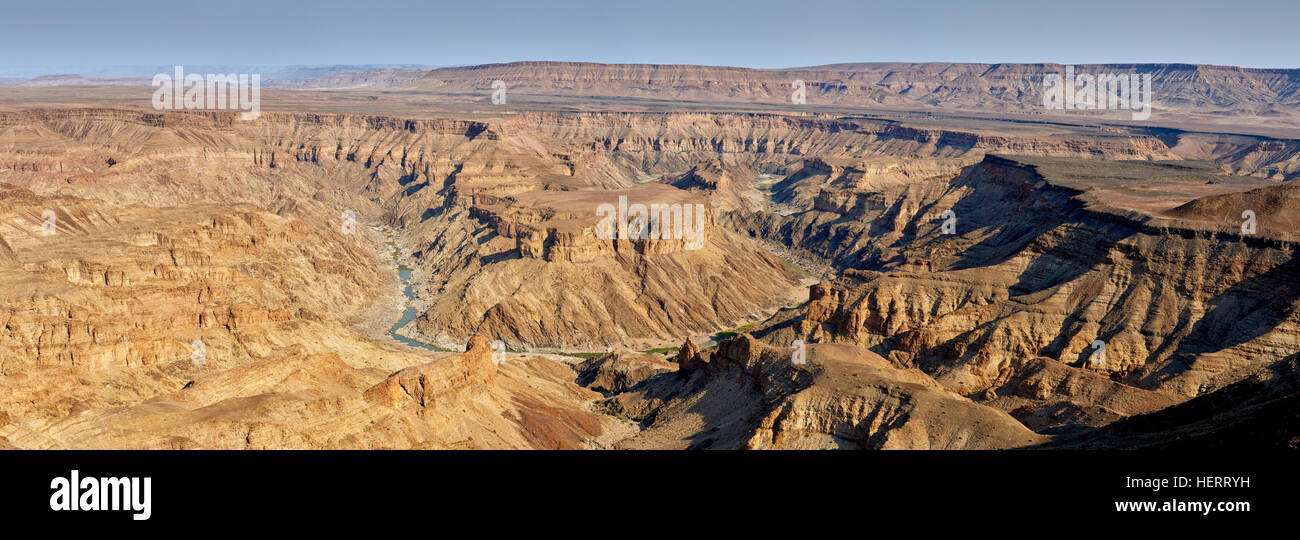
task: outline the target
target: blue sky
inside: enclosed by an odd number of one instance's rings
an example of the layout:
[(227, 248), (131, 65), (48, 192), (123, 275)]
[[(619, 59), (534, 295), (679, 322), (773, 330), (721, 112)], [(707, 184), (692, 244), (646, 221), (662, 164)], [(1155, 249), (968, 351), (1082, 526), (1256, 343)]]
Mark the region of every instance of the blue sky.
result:
[(471, 0), (428, 2), (383, 0), (294, 2), (229, 0), (181, 1), (32, 0), (7, 3), (0, 12), (0, 67), (201, 64), (257, 65), (388, 63), (450, 65), (529, 60), (714, 64), (770, 68), (860, 61), (1093, 62), (1184, 62), (1266, 67), (1300, 67), (1300, 3), (1294, 0), (1174, 1), (951, 1), (711, 0), (555, 1)]

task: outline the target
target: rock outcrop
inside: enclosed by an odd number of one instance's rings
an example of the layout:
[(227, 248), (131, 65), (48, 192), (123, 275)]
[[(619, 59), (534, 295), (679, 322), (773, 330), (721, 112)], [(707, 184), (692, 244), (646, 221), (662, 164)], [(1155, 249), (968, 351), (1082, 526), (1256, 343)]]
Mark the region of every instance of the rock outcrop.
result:
[[(813, 286), (801, 316), (776, 321), (755, 331), (774, 343), (797, 339), (845, 342), (870, 347), (897, 364), (918, 367), (951, 390), (970, 397), (982, 397), (1042, 430), (1095, 427), (1128, 415), (1149, 412), (1201, 394), (1295, 352), (1300, 284), (1294, 277), (1294, 244), (1278, 226), (1251, 236), (1216, 224), (1166, 218), (1159, 209), (1178, 205), (1177, 193), (1188, 199), (1210, 190), (1242, 189), (1254, 182), (1194, 168), (1149, 164), (1079, 164), (1046, 159), (990, 157), (947, 182), (929, 181), (910, 189), (867, 194), (832, 192), (824, 197), (847, 202), (821, 205), (754, 230), (818, 253), (845, 270), (837, 279)], [(1157, 183), (1164, 188), (1160, 207), (1152, 204)], [(952, 230), (945, 233), (943, 211), (952, 211)], [(1132, 189), (1129, 178), (1146, 178), (1143, 190)]]
[[(899, 368), (865, 349), (845, 344), (808, 344), (796, 364), (791, 349), (774, 347), (743, 335), (721, 342), (706, 360), (680, 365), (680, 374), (665, 374), (645, 379), (609, 400), (623, 410), (644, 418), (644, 431), (618, 444), (625, 448), (692, 448), (815, 449), (819, 448), (912, 449), (1010, 448), (1035, 444), (1045, 440), (1005, 413), (947, 391), (919, 370)], [(686, 359), (698, 355), (687, 342), (678, 353)]]
[(375, 403), (403, 411), (414, 411), (417, 416), (431, 409), (454, 406), (460, 402), (491, 392), (495, 384), (497, 365), (492, 361), (493, 349), (485, 336), (475, 335), (468, 344), (465, 352), (433, 363), (403, 369), (365, 392), (365, 398)]
[(1215, 391), (1159, 411), (1122, 419), (1097, 430), (1078, 433), (1052, 441), (1043, 447), (1057, 449), (1151, 449), (1184, 451), (1205, 449), (1247, 451), (1270, 450), (1295, 450), (1300, 448), (1300, 417), (1295, 412), (1300, 404), (1300, 366), (1295, 356), (1255, 371), (1244, 378)]
[[(0, 266), (0, 437), (5, 447), (44, 449), (81, 448), (598, 448), (626, 428), (621, 421), (591, 411), (591, 402), (601, 395), (573, 385), (574, 369), (556, 360), (510, 354), (504, 366), (495, 365), (486, 336), (475, 337), (464, 354), (421, 353), (387, 341), (376, 341), (352, 326), (355, 322), (392, 313), (375, 304), (383, 288), (396, 285), (364, 226), (348, 232), (312, 220), (282, 217), (250, 205), (201, 204), (175, 207), (119, 206), (73, 197), (42, 197), (22, 189), (0, 184), (0, 241), (8, 258)], [(43, 228), (45, 209), (53, 209), (54, 227)]]
[(618, 394), (629, 390), (663, 373), (674, 373), (678, 371), (679, 366), (656, 355), (623, 350), (606, 354), (583, 362), (577, 369), (579, 374), (577, 384), (605, 394)]

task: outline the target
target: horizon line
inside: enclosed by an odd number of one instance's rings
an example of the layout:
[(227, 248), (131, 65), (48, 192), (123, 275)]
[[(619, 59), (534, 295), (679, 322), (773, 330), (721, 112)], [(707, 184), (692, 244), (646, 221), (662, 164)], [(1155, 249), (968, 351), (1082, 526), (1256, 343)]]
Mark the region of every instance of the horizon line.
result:
[[(1255, 66), (1177, 61), (1155, 62), (1132, 61), (1094, 62), (1023, 61), (990, 62), (986, 61), (939, 61), (879, 60), (847, 61), (776, 67), (754, 67), (742, 65), (681, 63), (603, 62), (580, 60), (547, 60), (530, 59), (495, 62), (455, 64), (428, 64), (409, 62), (365, 62), (357, 63), (335, 62), (315, 64), (303, 63), (278, 64), (251, 62), (151, 63), (96, 64), (0, 64), (0, 77), (32, 78), (45, 76), (70, 75), (86, 76), (96, 70), (155, 68), (165, 66), (230, 67), (251, 67), (284, 69), (305, 68), (363, 68), (367, 70), (394, 69), (431, 70), (497, 66), (516, 64), (557, 64), (619, 66), (669, 66), (734, 69), (761, 71), (782, 71), (808, 69), (821, 69), (857, 65), (956, 65), (997, 66), (1005, 65), (1036, 66), (1177, 66), (1227, 68), (1273, 71), (1297, 71), (1300, 67)], [(4, 72), (29, 72), (35, 75), (9, 75)]]

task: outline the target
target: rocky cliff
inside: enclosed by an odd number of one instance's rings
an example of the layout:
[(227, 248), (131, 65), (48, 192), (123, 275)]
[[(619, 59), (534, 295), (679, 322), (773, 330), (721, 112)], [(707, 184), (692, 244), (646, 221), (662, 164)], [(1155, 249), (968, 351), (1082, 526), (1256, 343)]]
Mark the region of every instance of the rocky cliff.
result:
[[(1200, 411), (1167, 418), (1217, 418), (1201, 410), (1214, 394), (1269, 411), (1288, 398), (1286, 383), (1265, 403), (1239, 397), (1267, 366), (1283, 367), (1299, 348), (1291, 189), (1293, 141), (1105, 125), (872, 117), (824, 112), (756, 113), (525, 112), (475, 119), (272, 111), (246, 124), (225, 113), (146, 113), (123, 108), (63, 107), (0, 113), (0, 291), (0, 445), (27, 448), (553, 448), (604, 447), (739, 448), (1003, 448), (1077, 439), (1095, 428), (1159, 411)], [(698, 235), (607, 236), (601, 221), (624, 203), (702, 208)], [(502, 340), (510, 349), (645, 350), (754, 323), (752, 336), (682, 347), (675, 361), (618, 352), (576, 369), (555, 357), (510, 353), (505, 364), (486, 360), (485, 341)], [(417, 352), (367, 330), (396, 320), (393, 251), (413, 268), (414, 335), (464, 354)], [(786, 258), (827, 269), (828, 279), (809, 288)], [(806, 363), (793, 364), (786, 349), (796, 338), (807, 343)], [(634, 72), (629, 75), (689, 82), (690, 73)], [(1257, 231), (1242, 229), (1245, 210), (1255, 212)]]
[[(796, 315), (773, 320), (760, 334), (774, 340), (844, 341), (871, 347), (897, 363), (922, 369), (950, 389), (1017, 413), (1038, 427), (1101, 424), (1125, 415), (1146, 412), (1211, 391), (1251, 370), (1294, 353), (1300, 285), (1294, 278), (1294, 244), (1279, 227), (1250, 236), (1210, 223), (1166, 219), (1148, 209), (1144, 194), (1159, 177), (1165, 197), (1185, 188), (1188, 196), (1240, 181), (1183, 168), (1148, 177), (1140, 190), (1127, 179), (1131, 165), (1114, 164), (1078, 172), (1051, 160), (990, 157), (951, 180), (928, 181), (881, 193), (830, 192), (806, 213), (758, 222), (755, 231), (814, 251), (845, 270), (838, 279), (811, 287), (809, 303)], [(1233, 219), (1242, 209), (1224, 207), (1222, 221)], [(943, 211), (952, 211), (952, 229), (945, 234)], [(1054, 423), (1039, 417), (1050, 408), (1061, 421)], [(1189, 203), (1189, 208), (1220, 208), (1216, 205)]]
[[(677, 357), (678, 370), (644, 373), (634, 384), (626, 385), (606, 401), (607, 407), (641, 419), (642, 431), (618, 444), (625, 448), (868, 449), (926, 449), (1009, 448), (1033, 444), (1045, 440), (1008, 415), (947, 391), (919, 370), (898, 367), (865, 349), (845, 344), (811, 344), (796, 354), (794, 349), (767, 345), (744, 334), (720, 343), (714, 351), (701, 353), (690, 341), (682, 346)], [(619, 365), (605, 362), (589, 368), (600, 374)]]

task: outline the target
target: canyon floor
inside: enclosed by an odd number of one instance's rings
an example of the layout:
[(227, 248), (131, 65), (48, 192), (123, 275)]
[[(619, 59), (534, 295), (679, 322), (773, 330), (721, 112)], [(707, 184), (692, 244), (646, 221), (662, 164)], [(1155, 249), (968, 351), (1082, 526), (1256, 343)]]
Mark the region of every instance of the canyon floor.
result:
[[(978, 84), (949, 96), (911, 97), (876, 65), (823, 66), (795, 73), (809, 81), (870, 78), (870, 86), (814, 85), (808, 107), (784, 103), (779, 74), (690, 66), (521, 63), (413, 72), (366, 72), (263, 92), (261, 117), (245, 122), (233, 111), (153, 110), (148, 86), (0, 87), (0, 448), (43, 449), (723, 449), (1300, 448), (1296, 363), (1300, 356), (1300, 187), (1300, 124), (1293, 85), (1277, 108), (1255, 106), (1277, 97), (1236, 93), (1231, 104), (1199, 102), (1236, 88), (1215, 78), (1216, 92), (1179, 91), (1146, 123), (1103, 112), (1043, 114), (1020, 98), (976, 99)], [(945, 69), (896, 70), (915, 88), (942, 88)], [(492, 81), (503, 78), (512, 89), (505, 103), (494, 105)], [(1262, 89), (1280, 87), (1272, 74), (1248, 72)]]

